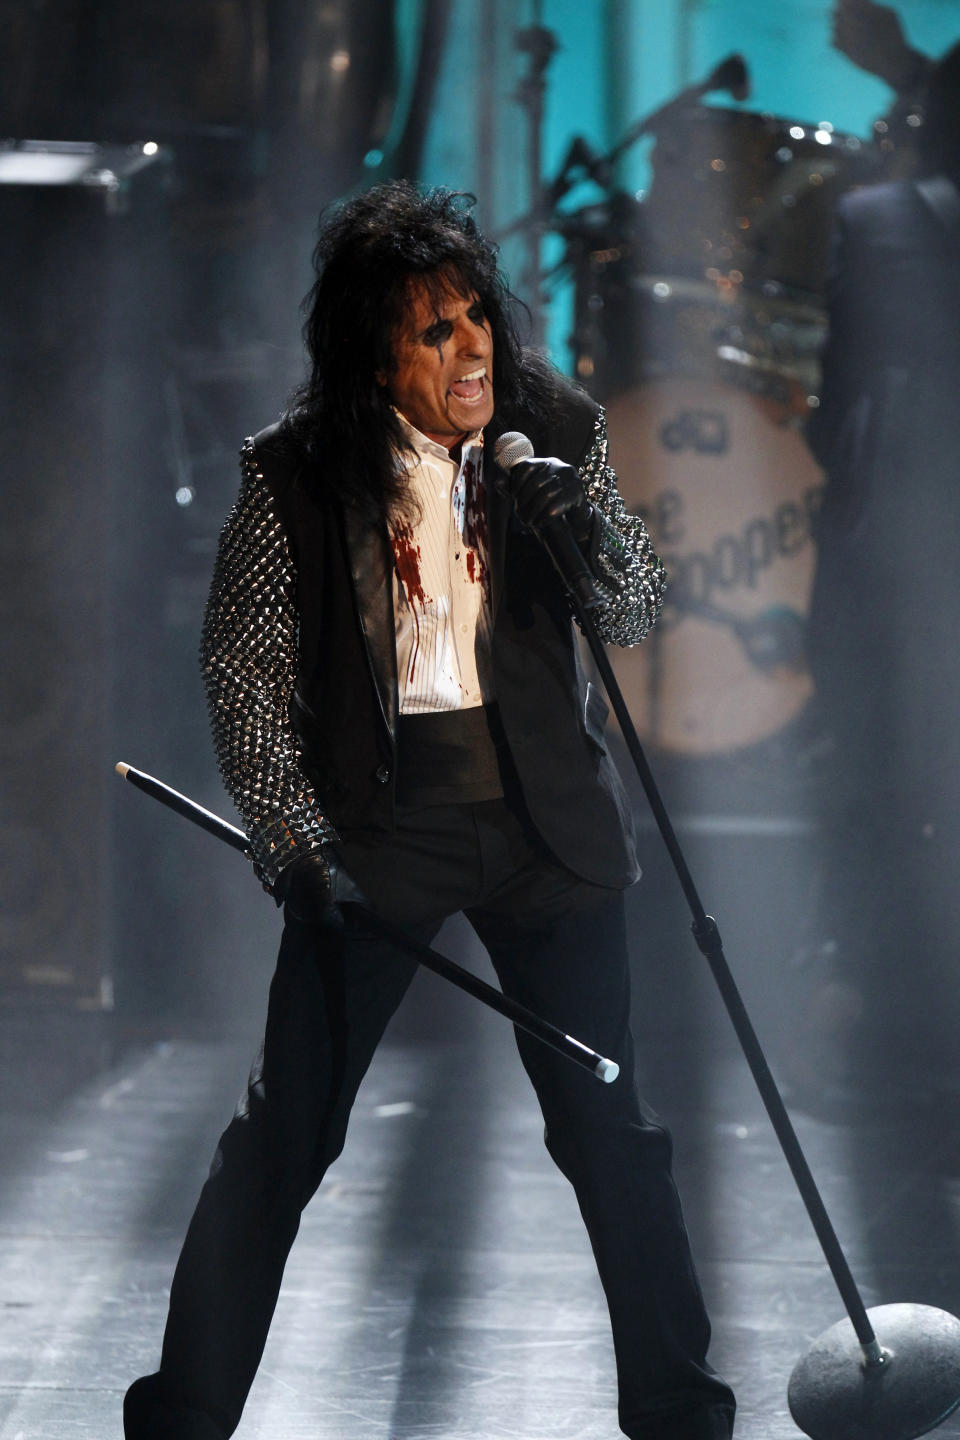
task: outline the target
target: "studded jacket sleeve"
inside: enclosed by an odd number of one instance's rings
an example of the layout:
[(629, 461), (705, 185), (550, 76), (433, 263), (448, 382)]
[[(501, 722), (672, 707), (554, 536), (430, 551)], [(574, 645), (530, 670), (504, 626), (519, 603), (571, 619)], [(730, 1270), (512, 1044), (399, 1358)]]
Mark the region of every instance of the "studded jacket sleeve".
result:
[(609, 463), (605, 413), (601, 410), (594, 423), (594, 439), (578, 471), (587, 497), (595, 509), (596, 528), (589, 558), (595, 573), (601, 604), (594, 613), (599, 635), (603, 642), (632, 647), (641, 641), (655, 622), (662, 606), (666, 579), (662, 562), (654, 551), (642, 519), (629, 513), (619, 492), (615, 473)]
[(300, 744), (290, 720), (289, 706), (297, 671), (296, 573), (286, 536), (258, 462), (253, 441), (248, 438), (241, 453), (242, 481), (238, 500), (226, 521), (221, 536), (203, 628), (201, 658), (218, 764), (226, 786), (244, 822), (257, 875), (268, 889), (298, 853), (337, 837), (322, 813), (302, 768)]

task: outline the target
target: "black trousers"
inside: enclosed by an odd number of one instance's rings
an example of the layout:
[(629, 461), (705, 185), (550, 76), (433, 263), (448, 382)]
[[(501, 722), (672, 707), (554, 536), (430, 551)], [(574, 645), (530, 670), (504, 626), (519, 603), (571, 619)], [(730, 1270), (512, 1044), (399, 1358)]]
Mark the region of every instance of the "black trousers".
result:
[[(380, 911), (429, 940), (447, 916), (462, 909), (487, 948), (503, 990), (619, 1063), (620, 1077), (609, 1086), (519, 1031), (518, 1048), (543, 1110), (548, 1151), (576, 1191), (609, 1306), (618, 1372), (621, 1428), (635, 1440), (727, 1440), (733, 1427), (734, 1396), (706, 1363), (709, 1328), (672, 1177), (670, 1135), (643, 1114), (634, 1091), (627, 954), (622, 894), (584, 882), (553, 860), (518, 805), (497, 800), (403, 811), (395, 837), (347, 836), (342, 848), (348, 869)], [(287, 1257), (305, 1206), (343, 1145), (355, 1094), (388, 1021), (412, 978), (415, 966), (356, 921), (341, 933), (287, 922), (270, 994), (265, 1040), (241, 1105), (221, 1140), (190, 1226), (175, 1274), (159, 1372), (134, 1383), (125, 1402), (126, 1440), (223, 1440), (234, 1432), (261, 1357)]]

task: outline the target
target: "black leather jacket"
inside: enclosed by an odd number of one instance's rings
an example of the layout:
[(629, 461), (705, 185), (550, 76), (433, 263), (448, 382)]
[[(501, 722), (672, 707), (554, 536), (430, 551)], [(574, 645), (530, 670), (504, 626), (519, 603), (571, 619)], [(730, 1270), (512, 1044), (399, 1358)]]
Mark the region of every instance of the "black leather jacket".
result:
[[(223, 529), (206, 616), (201, 654), (220, 769), (249, 834), (257, 872), (268, 887), (303, 847), (312, 848), (348, 829), (389, 831), (393, 823), (397, 690), (393, 611), (393, 562), (385, 527), (372, 524), (333, 499), (318, 502), (314, 488), (303, 483), (306, 468), (275, 425), (243, 445), (241, 494)], [(605, 701), (584, 677), (566, 595), (537, 538), (517, 523), (509, 499), (496, 485), (488, 485), (494, 630), (493, 663), (498, 706), (528, 807), (544, 839), (563, 862), (586, 878), (615, 887), (630, 884), (637, 874), (628, 804), (604, 745)], [(642, 523), (625, 510), (608, 457), (603, 412), (571, 386), (562, 421), (545, 436), (527, 428), (538, 454), (556, 454), (576, 466), (597, 515), (591, 555), (603, 599), (597, 622), (605, 641), (632, 645), (642, 638), (659, 611), (665, 577)], [(485, 431), (487, 465), (496, 439), (496, 424)]]

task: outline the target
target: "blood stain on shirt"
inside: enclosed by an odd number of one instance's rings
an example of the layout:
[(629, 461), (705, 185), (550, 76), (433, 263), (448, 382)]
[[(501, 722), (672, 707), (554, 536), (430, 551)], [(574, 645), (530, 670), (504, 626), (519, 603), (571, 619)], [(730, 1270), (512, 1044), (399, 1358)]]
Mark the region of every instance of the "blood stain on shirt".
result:
[(425, 608), (427, 601), (423, 586), (420, 568), (421, 548), (414, 543), (412, 523), (400, 520), (392, 524), (391, 539), (396, 573), (411, 606), (418, 601), (421, 608)]
[(485, 602), (490, 603), (490, 589), (488, 568), (482, 557), (488, 553), (488, 527), (486, 509), (486, 486), (476, 461), (471, 458), (466, 461), (463, 474), (465, 495), (463, 537), (469, 549), (466, 559), (467, 573), (471, 582), (482, 584)]

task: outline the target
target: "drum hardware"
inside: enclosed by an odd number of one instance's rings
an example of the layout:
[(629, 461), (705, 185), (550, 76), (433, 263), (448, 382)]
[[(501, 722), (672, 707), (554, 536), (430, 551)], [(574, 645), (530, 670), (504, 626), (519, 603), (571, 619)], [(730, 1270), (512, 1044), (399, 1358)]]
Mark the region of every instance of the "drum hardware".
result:
[[(778, 408), (781, 424), (789, 424), (801, 429), (818, 402), (818, 397), (810, 392), (810, 386), (801, 374), (791, 374), (775, 361), (766, 359), (733, 345), (721, 345), (717, 347), (718, 373), (723, 381), (774, 402)], [(812, 366), (810, 380), (815, 379)]]
[(758, 295), (739, 284), (665, 274), (633, 275), (620, 250), (593, 251), (591, 274), (581, 274), (581, 285), (575, 297), (574, 351), (576, 375), (604, 403), (651, 378), (679, 375), (719, 380), (776, 402), (780, 408), (779, 423), (802, 424), (815, 401), (819, 383), (819, 355), (827, 330), (824, 310), (777, 296)]
[(636, 142), (671, 115), (698, 102), (707, 94), (726, 89), (734, 99), (744, 100), (750, 92), (747, 70), (743, 57), (735, 53), (719, 63), (704, 80), (685, 89), (649, 115), (636, 122), (606, 155), (596, 153), (583, 136), (575, 136), (555, 177), (543, 182), (540, 171), (542, 144), (543, 104), (546, 68), (559, 46), (554, 33), (537, 24), (516, 33), (517, 48), (530, 56), (529, 73), (520, 81), (515, 98), (528, 112), (530, 209), (494, 235), (498, 244), (517, 234), (526, 237), (529, 257), (526, 279), (535, 331), (539, 334), (542, 326), (541, 303), (541, 239), (547, 229), (564, 234), (567, 218), (559, 213), (557, 206), (576, 184), (588, 178), (609, 189), (617, 160)]

